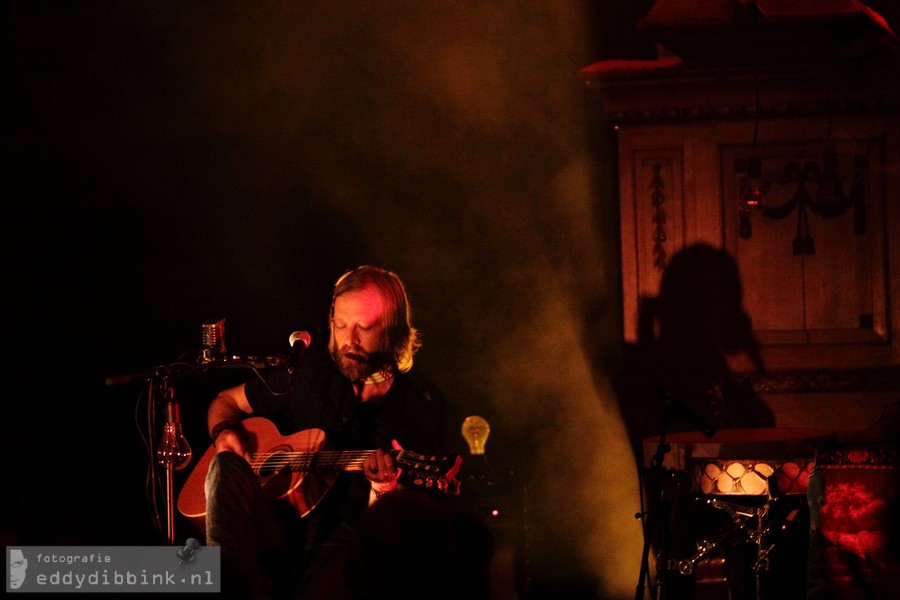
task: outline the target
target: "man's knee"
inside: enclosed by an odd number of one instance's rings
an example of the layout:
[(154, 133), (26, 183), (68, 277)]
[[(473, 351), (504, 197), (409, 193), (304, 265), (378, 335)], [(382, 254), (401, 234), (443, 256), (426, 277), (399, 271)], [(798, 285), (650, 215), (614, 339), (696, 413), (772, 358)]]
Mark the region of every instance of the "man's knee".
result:
[(254, 476), (251, 468), (248, 462), (236, 453), (229, 451), (224, 451), (218, 453), (212, 458), (207, 475), (207, 483), (211, 479), (217, 480), (227, 478), (239, 477), (244, 478), (249, 478)]

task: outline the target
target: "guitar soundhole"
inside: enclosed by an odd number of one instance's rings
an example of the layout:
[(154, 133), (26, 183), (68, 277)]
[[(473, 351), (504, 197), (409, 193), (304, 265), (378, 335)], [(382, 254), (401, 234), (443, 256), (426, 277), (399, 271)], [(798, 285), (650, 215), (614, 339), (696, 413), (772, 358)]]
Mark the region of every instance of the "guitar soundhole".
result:
[(258, 471), (259, 478), (267, 478), (275, 476), (289, 468), (288, 457), (284, 454), (292, 449), (289, 446), (282, 448), (276, 448), (271, 451), (260, 465)]

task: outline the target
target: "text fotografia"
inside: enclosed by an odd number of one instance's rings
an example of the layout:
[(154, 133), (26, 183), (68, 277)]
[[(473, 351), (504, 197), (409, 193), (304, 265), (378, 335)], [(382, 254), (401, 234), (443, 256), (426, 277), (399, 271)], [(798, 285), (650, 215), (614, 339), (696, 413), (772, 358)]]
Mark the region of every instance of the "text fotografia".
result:
[(71, 565), (77, 563), (111, 563), (112, 559), (110, 555), (106, 554), (94, 553), (83, 555), (72, 555), (44, 554), (38, 553), (36, 559), (38, 563), (63, 563)]
[(213, 586), (217, 584), (209, 570), (187, 574), (179, 574), (171, 571), (157, 572), (149, 572), (145, 569), (139, 573), (128, 571), (122, 572), (104, 569), (85, 574), (81, 573), (56, 571), (48, 574), (40, 573), (35, 578), (35, 583), (40, 586), (73, 588), (79, 590), (85, 587), (118, 587), (123, 586), (134, 587), (145, 586), (158, 588), (168, 586), (188, 585), (193, 586)]

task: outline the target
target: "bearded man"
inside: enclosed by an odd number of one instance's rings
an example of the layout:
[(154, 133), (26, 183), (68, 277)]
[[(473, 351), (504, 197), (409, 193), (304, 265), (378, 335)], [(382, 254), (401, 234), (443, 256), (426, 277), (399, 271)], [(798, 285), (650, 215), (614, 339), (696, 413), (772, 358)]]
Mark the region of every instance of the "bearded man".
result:
[[(340, 276), (333, 289), (327, 346), (313, 341), (295, 372), (287, 366), (271, 368), (265, 375), (219, 393), (209, 405), (207, 423), (215, 450), (206, 479), (206, 542), (222, 548), (223, 591), (239, 597), (263, 597), (293, 594), (306, 598), (337, 596), (342, 583), (339, 570), (347, 556), (354, 525), (369, 506), (397, 490), (399, 470), (387, 449), (431, 450), (440, 448), (440, 421), (434, 401), (414, 387), (406, 376), (420, 343), (417, 330), (412, 326), (411, 311), (404, 284), (396, 274), (376, 267), (362, 266)], [(272, 502), (261, 489), (260, 476), (251, 469), (248, 448), (254, 445), (241, 423), (250, 416), (268, 418), (282, 435), (318, 429), (324, 431), (328, 447), (347, 451), (377, 449), (363, 454), (362, 470), (334, 472), (317, 484), (328, 492), (321, 496), (299, 489), (294, 493), (309, 511), (302, 518), (297, 509), (298, 503)], [(311, 472), (303, 479), (317, 479)]]

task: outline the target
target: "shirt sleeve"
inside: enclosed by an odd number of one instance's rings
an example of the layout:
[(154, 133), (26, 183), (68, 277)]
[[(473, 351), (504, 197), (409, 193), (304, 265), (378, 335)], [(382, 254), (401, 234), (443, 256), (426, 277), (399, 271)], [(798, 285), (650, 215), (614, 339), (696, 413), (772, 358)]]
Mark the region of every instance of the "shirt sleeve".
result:
[(286, 366), (278, 366), (263, 371), (257, 372), (256, 376), (247, 381), (245, 385), (245, 392), (249, 403), (253, 411), (254, 415), (275, 420), (284, 412), (287, 404), (287, 397), (290, 396), (288, 370)]

